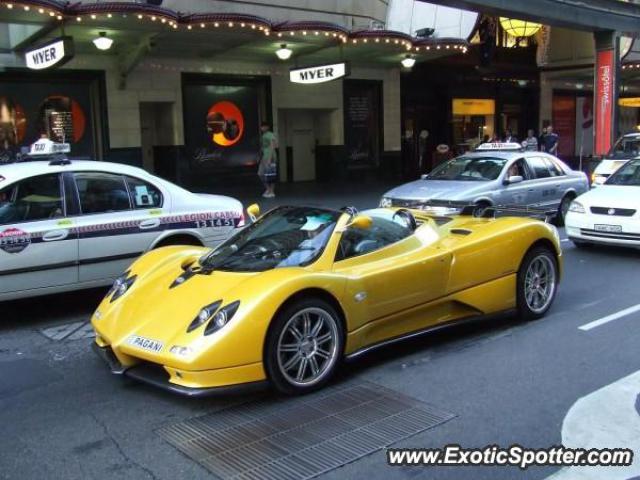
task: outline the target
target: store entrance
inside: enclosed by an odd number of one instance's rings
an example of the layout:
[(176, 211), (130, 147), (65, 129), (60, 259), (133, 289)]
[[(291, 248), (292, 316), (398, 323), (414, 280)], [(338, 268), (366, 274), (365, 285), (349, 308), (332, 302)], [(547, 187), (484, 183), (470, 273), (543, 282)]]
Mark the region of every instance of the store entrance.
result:
[(327, 112), (323, 110), (297, 109), (281, 109), (279, 112), (278, 121), (280, 161), (280, 180), (290, 182), (317, 181), (316, 148), (321, 139), (322, 119)]
[(173, 117), (173, 103), (169, 102), (140, 102), (140, 117), (141, 139), (143, 168), (149, 172), (154, 173), (165, 170), (161, 164), (163, 156), (157, 154), (158, 147), (160, 147), (174, 144), (175, 131)]

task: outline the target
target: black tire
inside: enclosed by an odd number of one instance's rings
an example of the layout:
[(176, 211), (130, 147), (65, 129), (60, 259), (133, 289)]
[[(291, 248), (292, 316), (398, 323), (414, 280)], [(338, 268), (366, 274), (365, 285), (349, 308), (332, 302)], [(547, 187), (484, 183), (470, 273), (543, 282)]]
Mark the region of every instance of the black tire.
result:
[[(264, 352), (264, 362), (267, 375), (272, 385), (278, 392), (289, 395), (302, 395), (316, 390), (328, 383), (341, 363), (344, 349), (344, 331), (341, 318), (332, 305), (319, 298), (308, 298), (293, 301), (282, 309), (274, 319), (267, 335)], [(322, 316), (321, 327), (313, 338), (313, 332), (319, 321)], [(304, 313), (309, 314), (309, 326), (305, 328)], [(303, 328), (297, 332), (303, 335), (299, 339), (292, 329)], [(302, 377), (308, 372), (312, 374), (309, 378), (301, 378), (300, 373), (302, 369)], [(320, 341), (328, 334), (333, 340)], [(313, 360), (318, 371), (314, 377)], [(325, 352), (330, 354), (325, 358)], [(291, 363), (290, 368), (286, 368)]]
[(175, 236), (166, 238), (160, 241), (153, 249), (164, 247), (171, 246), (203, 246), (199, 240), (194, 237), (187, 235), (177, 235)]
[(485, 201), (481, 201), (476, 203), (476, 208), (474, 212), (474, 216), (477, 217), (482, 217), (486, 210), (492, 206), (491, 204)]
[(560, 227), (564, 226), (566, 214), (567, 214), (569, 207), (574, 198), (576, 198), (569, 194), (563, 197), (559, 206), (556, 214), (555, 221), (556, 226)]
[[(555, 252), (544, 246), (536, 246), (528, 251), (520, 265), (517, 275), (516, 295), (518, 316), (523, 320), (528, 321), (538, 319), (544, 316), (553, 303), (557, 291), (558, 269)], [(536, 270), (539, 266), (542, 270)]]

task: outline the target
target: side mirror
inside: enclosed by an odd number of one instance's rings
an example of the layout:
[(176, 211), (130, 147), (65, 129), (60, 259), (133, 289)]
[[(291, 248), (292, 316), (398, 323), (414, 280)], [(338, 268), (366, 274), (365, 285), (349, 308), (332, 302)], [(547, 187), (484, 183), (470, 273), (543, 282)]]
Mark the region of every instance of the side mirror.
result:
[(252, 222), (255, 222), (260, 216), (260, 208), (258, 204), (253, 204), (248, 207), (247, 208), (247, 213), (249, 216)]
[(511, 176), (507, 178), (505, 183), (508, 184), (515, 184), (520, 183), (524, 180), (522, 176), (517, 175), (515, 176)]

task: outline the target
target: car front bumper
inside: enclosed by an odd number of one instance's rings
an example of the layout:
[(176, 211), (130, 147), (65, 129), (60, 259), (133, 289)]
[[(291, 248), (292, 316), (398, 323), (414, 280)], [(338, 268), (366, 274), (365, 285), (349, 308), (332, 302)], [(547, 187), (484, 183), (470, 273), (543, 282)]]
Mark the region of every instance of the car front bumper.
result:
[[(123, 366), (114, 353), (110, 346), (103, 346), (93, 343), (92, 347), (95, 353), (106, 362), (113, 374), (118, 375), (123, 375), (141, 382), (169, 392), (191, 397), (200, 397), (224, 395), (234, 395), (256, 391), (267, 388), (268, 381), (264, 380), (246, 380), (255, 376), (257, 371), (262, 371), (262, 366), (251, 365), (218, 370), (190, 372), (182, 371), (149, 362), (144, 362), (131, 366)], [(214, 382), (217, 384), (210, 386), (205, 384)]]
[[(566, 233), (569, 239), (581, 242), (593, 243), (618, 246), (627, 246), (636, 247), (640, 246), (640, 220), (634, 217), (629, 217), (602, 215), (597, 215), (589, 213), (581, 214), (570, 212), (567, 216), (565, 220)], [(603, 231), (599, 230), (601, 225), (605, 225), (617, 228), (619, 227), (619, 231)]]

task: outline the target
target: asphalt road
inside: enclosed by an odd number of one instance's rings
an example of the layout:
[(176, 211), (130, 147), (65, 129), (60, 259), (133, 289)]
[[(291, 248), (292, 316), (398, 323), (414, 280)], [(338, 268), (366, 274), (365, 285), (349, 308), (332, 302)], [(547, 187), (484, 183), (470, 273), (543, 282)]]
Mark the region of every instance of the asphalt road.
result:
[[(563, 419), (577, 400), (640, 370), (640, 311), (584, 332), (579, 326), (640, 303), (639, 251), (600, 249), (579, 250), (565, 241), (565, 274), (554, 307), (543, 320), (522, 324), (509, 317), (457, 327), (372, 354), (345, 369), (336, 382), (370, 381), (423, 401), (457, 416), (452, 420), (394, 445), (398, 447), (440, 447), (453, 443), (468, 447), (523, 445), (538, 448), (561, 444)], [(23, 479), (146, 479), (212, 478), (207, 471), (172, 447), (156, 433), (161, 427), (243, 402), (247, 398), (183, 399), (111, 375), (89, 348), (91, 340), (79, 326), (71, 335), (69, 323), (86, 321), (105, 291), (88, 291), (0, 304), (0, 478)], [(388, 467), (383, 450), (323, 475), (327, 479), (362, 478), (374, 479), (405, 478), (456, 479), (543, 479), (559, 469), (535, 466), (525, 471), (504, 467)], [(617, 419), (610, 430), (625, 429), (633, 419)], [(613, 470), (599, 478), (615, 478)], [(585, 429), (592, 419), (584, 418)]]

